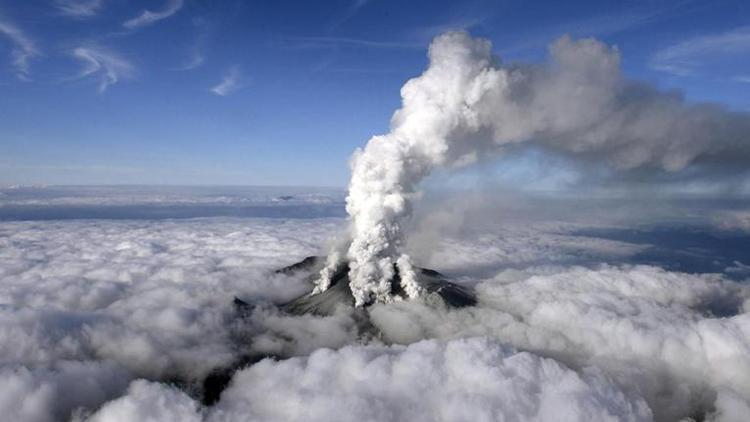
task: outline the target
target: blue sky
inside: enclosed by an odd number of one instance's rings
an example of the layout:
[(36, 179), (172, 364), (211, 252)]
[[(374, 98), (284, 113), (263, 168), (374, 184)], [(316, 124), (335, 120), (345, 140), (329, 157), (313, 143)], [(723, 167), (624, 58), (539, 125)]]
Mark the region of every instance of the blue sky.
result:
[(696, 1), (419, 1), (353, 0), (342, 1), (56, 0), (0, 0), (0, 184), (205, 184), (345, 186), (348, 178), (347, 160), (353, 149), (364, 144), (373, 134), (386, 132), (390, 116), (399, 103), (399, 89), (405, 80), (419, 74), (426, 65), (426, 47), (433, 36), (448, 29), (464, 29), (493, 41), (497, 53), (506, 61), (542, 61), (549, 42), (564, 34), (582, 37), (592, 36), (619, 47), (626, 75), (684, 93), (689, 102), (715, 101), (735, 110), (750, 110), (750, 3), (740, 0)]

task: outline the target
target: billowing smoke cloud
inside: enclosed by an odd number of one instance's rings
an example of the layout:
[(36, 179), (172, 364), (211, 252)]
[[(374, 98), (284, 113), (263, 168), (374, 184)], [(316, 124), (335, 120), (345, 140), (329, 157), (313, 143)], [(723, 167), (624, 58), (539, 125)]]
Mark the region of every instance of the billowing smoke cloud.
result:
[[(649, 167), (670, 172), (680, 171), (691, 163), (732, 162), (747, 163), (750, 159), (750, 119), (745, 115), (729, 112), (715, 105), (687, 105), (678, 94), (661, 92), (652, 87), (625, 79), (621, 74), (619, 51), (593, 39), (574, 40), (566, 36), (551, 44), (549, 63), (542, 65), (504, 65), (492, 54), (490, 41), (472, 38), (465, 32), (453, 32), (436, 37), (429, 49), (430, 65), (422, 75), (407, 82), (401, 90), (403, 105), (393, 116), (390, 133), (372, 137), (364, 149), (354, 153), (347, 206), (351, 219), (351, 242), (346, 253), (350, 266), (351, 287), (358, 305), (376, 301), (390, 301), (390, 282), (397, 264), (410, 296), (418, 296), (419, 288), (411, 282), (410, 257), (403, 252), (403, 221), (410, 213), (420, 182), (436, 168), (466, 165), (509, 150), (521, 143), (533, 143), (543, 147), (589, 157), (602, 157), (617, 169)], [(328, 276), (343, 254), (333, 252), (318, 284), (318, 291), (328, 287)]]

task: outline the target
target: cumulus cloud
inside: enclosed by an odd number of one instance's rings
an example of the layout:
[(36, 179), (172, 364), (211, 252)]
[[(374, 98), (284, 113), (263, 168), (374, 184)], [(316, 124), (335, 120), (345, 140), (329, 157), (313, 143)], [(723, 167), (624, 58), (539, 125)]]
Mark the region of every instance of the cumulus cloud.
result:
[(33, 58), (41, 54), (37, 49), (34, 42), (23, 33), (18, 27), (11, 23), (6, 21), (0, 21), (0, 34), (6, 37), (12, 43), (13, 47), (11, 54), (12, 58), (12, 64), (16, 71), (16, 75), (19, 79), (29, 81), (29, 61)]
[(244, 87), (241, 81), (242, 75), (241, 68), (238, 66), (232, 66), (227, 70), (219, 83), (211, 88), (210, 87), (210, 92), (220, 96), (226, 96)]
[(82, 68), (76, 78), (96, 77), (99, 80), (98, 89), (100, 93), (106, 91), (108, 87), (118, 82), (123, 78), (131, 78), (135, 70), (134, 66), (127, 60), (116, 53), (110, 50), (95, 46), (83, 46), (75, 48), (71, 51), (71, 55), (77, 59), (82, 63)]
[(103, 5), (103, 0), (56, 0), (55, 5), (62, 14), (70, 17), (79, 18), (89, 18), (97, 15), (102, 7)]
[(128, 29), (134, 29), (151, 25), (159, 21), (170, 17), (179, 11), (184, 5), (184, 0), (167, 0), (167, 1), (163, 9), (159, 11), (144, 10), (139, 16), (128, 20), (123, 23), (123, 26)]

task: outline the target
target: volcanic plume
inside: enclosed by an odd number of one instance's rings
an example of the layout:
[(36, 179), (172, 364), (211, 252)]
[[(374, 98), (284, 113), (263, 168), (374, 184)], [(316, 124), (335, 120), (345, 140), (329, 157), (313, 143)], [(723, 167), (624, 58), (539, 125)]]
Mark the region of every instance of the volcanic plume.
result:
[(592, 39), (575, 40), (565, 35), (550, 46), (548, 62), (543, 64), (505, 64), (492, 53), (492, 45), (488, 40), (473, 38), (465, 32), (450, 32), (435, 38), (429, 49), (429, 65), (422, 75), (408, 81), (401, 89), (402, 107), (393, 114), (390, 133), (372, 137), (364, 148), (356, 151), (351, 161), (352, 173), (347, 200), (347, 211), (350, 217), (350, 238), (344, 249), (331, 252), (317, 282), (315, 292), (326, 291), (341, 262), (348, 262), (350, 287), (357, 306), (394, 300), (391, 281), (398, 272), (403, 290), (410, 299), (423, 292), (410, 257), (405, 253), (403, 226), (419, 193), (420, 182), (437, 168), (465, 166), (483, 159), (508, 152), (523, 142), (581, 157), (600, 158), (617, 169), (651, 168), (668, 172), (677, 172), (692, 164), (710, 165), (718, 161), (726, 165), (747, 162), (750, 157), (750, 144), (742, 135), (750, 132), (750, 120), (747, 115), (728, 111), (716, 105), (691, 105), (674, 93), (663, 92), (649, 85), (628, 80), (621, 75), (619, 50)]

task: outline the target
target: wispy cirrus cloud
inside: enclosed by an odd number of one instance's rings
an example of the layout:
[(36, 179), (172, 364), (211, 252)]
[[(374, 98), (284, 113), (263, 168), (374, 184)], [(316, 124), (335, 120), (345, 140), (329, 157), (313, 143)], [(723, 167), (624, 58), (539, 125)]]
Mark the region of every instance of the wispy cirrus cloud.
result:
[(91, 77), (95, 77), (99, 79), (98, 90), (101, 94), (110, 86), (116, 83), (123, 78), (127, 78), (132, 76), (135, 69), (133, 65), (128, 61), (115, 52), (96, 46), (82, 46), (76, 48), (71, 51), (71, 55), (80, 61), (83, 66), (81, 70), (75, 79)]
[(196, 30), (196, 35), (195, 40), (192, 45), (190, 45), (187, 51), (186, 58), (183, 64), (172, 69), (175, 71), (188, 71), (200, 67), (205, 63), (206, 57), (206, 46), (208, 41), (210, 25), (204, 18), (195, 18), (193, 21), (193, 25)]
[(221, 96), (226, 96), (243, 88), (244, 86), (241, 80), (242, 78), (242, 72), (239, 66), (236, 65), (229, 68), (222, 78), (220, 82), (208, 90), (212, 93)]
[(29, 62), (33, 57), (41, 55), (37, 49), (34, 42), (23, 33), (18, 27), (11, 23), (6, 21), (0, 21), (0, 35), (4, 36), (10, 41), (13, 46), (11, 52), (12, 64), (15, 69), (17, 78), (26, 81), (30, 80), (29, 75)]
[(178, 12), (184, 5), (184, 0), (168, 0), (166, 4), (162, 10), (158, 11), (145, 10), (138, 16), (128, 20), (123, 23), (123, 26), (128, 29), (135, 29), (137, 28), (151, 25), (161, 20), (168, 18)]
[(97, 15), (103, 5), (103, 0), (56, 0), (55, 5), (60, 13), (67, 16), (77, 18), (88, 18)]
[(329, 26), (329, 31), (333, 31), (344, 24), (351, 19), (365, 6), (371, 1), (369, 0), (352, 0), (348, 7), (344, 11), (341, 15), (336, 18)]
[(750, 52), (750, 26), (744, 26), (720, 33), (696, 37), (680, 42), (657, 51), (651, 58), (650, 65), (653, 69), (679, 76), (693, 75), (706, 61), (706, 57), (715, 57), (725, 55), (733, 55)]
[(205, 61), (205, 57), (201, 43), (198, 43), (190, 50), (189, 55), (187, 62), (176, 70), (191, 70), (200, 67)]
[(356, 38), (344, 37), (316, 36), (295, 36), (293, 37), (286, 37), (282, 40), (294, 44), (292, 47), (301, 48), (325, 48), (341, 46), (386, 49), (425, 49), (424, 43), (395, 41), (380, 41)]

